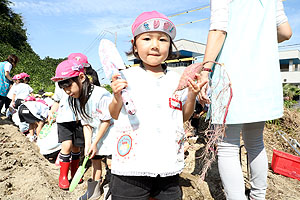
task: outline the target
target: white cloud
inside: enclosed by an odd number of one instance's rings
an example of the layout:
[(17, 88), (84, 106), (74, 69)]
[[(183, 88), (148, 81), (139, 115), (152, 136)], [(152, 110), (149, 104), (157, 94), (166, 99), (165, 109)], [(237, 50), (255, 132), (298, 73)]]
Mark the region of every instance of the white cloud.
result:
[[(13, 4), (15, 4), (11, 6), (15, 9), (29, 12), (33, 14), (44, 15), (54, 15), (77, 14), (92, 14), (99, 13), (97, 14), (105, 13), (124, 14), (129, 15), (147, 10), (147, 11), (155, 9), (160, 11), (164, 11), (167, 13), (173, 13), (181, 9), (184, 10), (184, 7), (189, 8), (199, 6), (199, 3), (197, 3), (193, 0), (188, 3), (184, 2), (184, 4), (182, 0), (150, 0), (152, 1), (144, 0), (80, 0), (45, 0), (41, 1), (25, 0), (12, 0)], [(202, 0), (204, 4), (209, 0)]]

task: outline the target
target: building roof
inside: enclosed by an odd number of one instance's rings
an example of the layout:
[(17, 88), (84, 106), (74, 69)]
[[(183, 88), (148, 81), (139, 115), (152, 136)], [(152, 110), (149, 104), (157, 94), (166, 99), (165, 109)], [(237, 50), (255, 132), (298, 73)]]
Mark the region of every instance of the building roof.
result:
[(289, 60), (293, 60), (293, 64), (300, 64), (300, 51), (298, 50), (288, 50), (286, 51), (280, 51), (279, 54), (280, 64), (289, 64)]
[(174, 42), (179, 52), (179, 54), (185, 57), (195, 57), (204, 55), (205, 51), (206, 45), (201, 43), (196, 42), (184, 39), (179, 39)]

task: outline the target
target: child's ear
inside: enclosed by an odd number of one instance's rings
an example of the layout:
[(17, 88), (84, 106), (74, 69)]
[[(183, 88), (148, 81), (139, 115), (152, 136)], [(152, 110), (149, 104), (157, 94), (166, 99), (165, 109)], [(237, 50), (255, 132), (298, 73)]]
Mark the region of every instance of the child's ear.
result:
[(133, 48), (133, 52), (137, 53), (137, 49), (134, 43), (134, 39), (131, 39), (131, 43)]
[(80, 82), (83, 83), (85, 81), (86, 77), (83, 72), (80, 72), (79, 77)]

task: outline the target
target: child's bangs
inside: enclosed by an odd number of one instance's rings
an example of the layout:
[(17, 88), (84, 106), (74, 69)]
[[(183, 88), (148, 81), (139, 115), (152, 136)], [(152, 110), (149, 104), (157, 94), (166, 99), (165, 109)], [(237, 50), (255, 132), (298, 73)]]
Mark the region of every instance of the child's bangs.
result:
[(70, 86), (71, 86), (71, 85), (75, 80), (74, 79), (78, 77), (74, 77), (69, 79), (63, 80), (58, 82), (58, 86), (62, 89), (66, 88)]

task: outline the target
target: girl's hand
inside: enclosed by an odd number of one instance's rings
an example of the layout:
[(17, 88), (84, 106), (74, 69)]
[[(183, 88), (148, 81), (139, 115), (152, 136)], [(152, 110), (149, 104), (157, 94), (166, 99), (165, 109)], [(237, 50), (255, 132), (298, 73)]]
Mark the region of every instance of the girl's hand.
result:
[(126, 80), (122, 79), (120, 79), (120, 74), (114, 74), (112, 77), (111, 87), (114, 94), (114, 96), (117, 100), (121, 100), (121, 93), (122, 89), (126, 88), (128, 85)]
[(196, 79), (196, 82), (189, 78), (188, 81), (189, 89), (187, 90), (189, 90), (188, 94), (195, 98), (198, 94), (203, 86), (206, 84), (207, 84), (207, 80), (201, 80), (201, 78), (200, 74), (196, 73), (195, 75)]
[(96, 154), (98, 152), (97, 143), (92, 143), (92, 145), (90, 147), (88, 153), (87, 151), (88, 154), (86, 155), (90, 155), (90, 158), (93, 158)]
[[(87, 143), (86, 141), (85, 146), (85, 150), (84, 148), (85, 152), (85, 156), (90, 156), (90, 155), (91, 143)], [(90, 158), (91, 158), (92, 157), (90, 157)]]
[(54, 112), (52, 112), (51, 109), (48, 113), (48, 116), (47, 121), (50, 122), (51, 120), (55, 121), (56, 117), (54, 116)]

